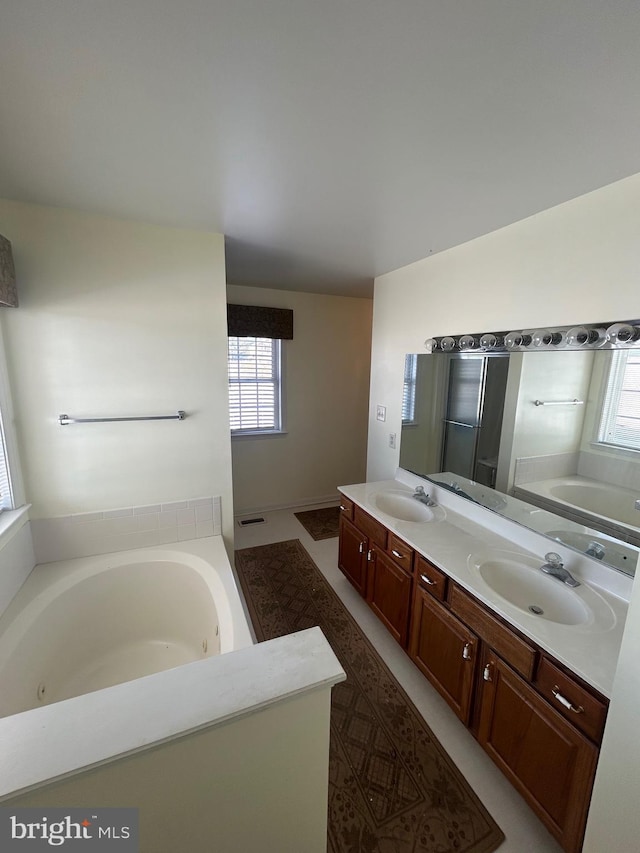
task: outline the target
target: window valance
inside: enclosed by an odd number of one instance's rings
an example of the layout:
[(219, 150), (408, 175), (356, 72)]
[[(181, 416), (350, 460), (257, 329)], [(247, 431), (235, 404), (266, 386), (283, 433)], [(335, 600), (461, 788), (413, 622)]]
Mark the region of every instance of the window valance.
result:
[(239, 305), (227, 304), (228, 326), (228, 335), (234, 337), (259, 337), (285, 340), (293, 338), (293, 311), (289, 309), (283, 309), (258, 306)]

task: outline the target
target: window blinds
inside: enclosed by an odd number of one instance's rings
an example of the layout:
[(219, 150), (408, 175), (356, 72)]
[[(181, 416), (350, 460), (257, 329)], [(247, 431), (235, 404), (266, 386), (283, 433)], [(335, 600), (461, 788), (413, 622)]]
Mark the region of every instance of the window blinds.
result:
[(405, 360), (402, 408), (402, 423), (409, 424), (415, 422), (415, 398), (416, 386), (417, 358), (417, 354), (407, 354)]
[(280, 430), (280, 398), (279, 387), (280, 357), (280, 341), (269, 338), (229, 336), (228, 347), (230, 417), (231, 432), (275, 430)]
[(608, 379), (605, 388), (602, 415), (598, 440), (601, 442), (640, 451), (640, 352), (635, 350), (617, 350), (612, 353), (612, 361)]

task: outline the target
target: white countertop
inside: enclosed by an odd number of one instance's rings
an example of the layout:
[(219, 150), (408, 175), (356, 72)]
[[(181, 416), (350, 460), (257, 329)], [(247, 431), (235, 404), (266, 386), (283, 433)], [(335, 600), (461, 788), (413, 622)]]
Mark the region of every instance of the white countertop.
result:
[[(455, 582), (468, 591), (605, 696), (610, 698), (631, 590), (632, 579), (543, 537), (414, 475), (401, 471), (397, 479), (338, 487), (342, 493), (447, 574)], [(568, 570), (590, 588), (589, 592), (601, 597), (612, 611), (611, 626), (605, 630), (594, 624), (565, 625), (527, 613), (495, 593), (470, 564), (470, 556), (490, 555), (496, 551), (507, 551), (544, 562), (544, 554), (551, 550), (560, 553)], [(382, 512), (376, 505), (376, 496), (385, 491), (405, 491), (410, 495), (417, 484), (422, 484), (445, 514), (444, 520), (429, 522), (406, 522)]]

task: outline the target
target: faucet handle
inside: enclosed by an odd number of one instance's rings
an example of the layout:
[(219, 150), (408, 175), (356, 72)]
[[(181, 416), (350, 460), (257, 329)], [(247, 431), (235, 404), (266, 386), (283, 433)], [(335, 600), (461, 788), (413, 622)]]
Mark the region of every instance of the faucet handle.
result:
[(423, 495), (425, 494), (424, 487), (421, 485), (416, 485), (414, 494), (419, 495)]
[(563, 567), (563, 561), (561, 557), (558, 553), (554, 552), (548, 552), (545, 556), (545, 560), (547, 565), (558, 568)]

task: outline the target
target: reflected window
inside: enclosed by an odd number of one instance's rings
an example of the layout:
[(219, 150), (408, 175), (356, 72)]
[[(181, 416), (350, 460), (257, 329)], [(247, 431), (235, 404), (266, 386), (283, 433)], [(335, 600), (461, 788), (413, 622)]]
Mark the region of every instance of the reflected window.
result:
[(617, 350), (612, 353), (612, 361), (605, 389), (602, 414), (598, 436), (598, 442), (623, 448), (640, 451), (640, 352), (636, 351)]
[(417, 354), (408, 354), (405, 359), (405, 365), (403, 389), (402, 412), (402, 425), (410, 425), (416, 423), (415, 411), (416, 397), (417, 361)]

